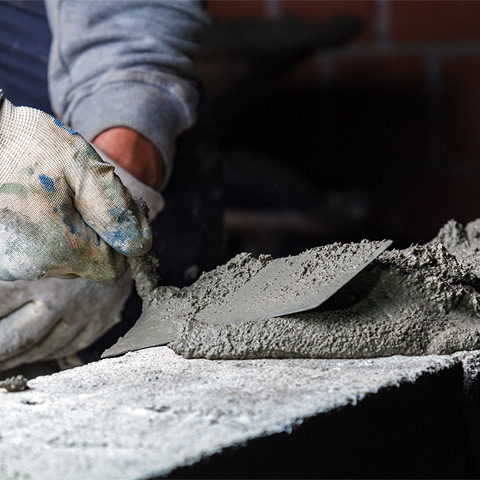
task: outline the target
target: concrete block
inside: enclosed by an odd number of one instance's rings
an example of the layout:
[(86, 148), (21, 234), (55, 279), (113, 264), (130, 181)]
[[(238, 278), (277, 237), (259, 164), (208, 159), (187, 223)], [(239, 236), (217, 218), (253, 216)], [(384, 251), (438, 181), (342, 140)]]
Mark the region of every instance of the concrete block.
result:
[(455, 356), (393, 357), (359, 360), (271, 359), (234, 361), (188, 360), (176, 355), (165, 346), (131, 353), (119, 358), (109, 359), (29, 381), (30, 391), (0, 394), (0, 479), (141, 479), (169, 476), (173, 478), (234, 477), (276, 477), (378, 476), (408, 473), (412, 476), (462, 476), (465, 468), (465, 422), (462, 393), (463, 375), (461, 360)]

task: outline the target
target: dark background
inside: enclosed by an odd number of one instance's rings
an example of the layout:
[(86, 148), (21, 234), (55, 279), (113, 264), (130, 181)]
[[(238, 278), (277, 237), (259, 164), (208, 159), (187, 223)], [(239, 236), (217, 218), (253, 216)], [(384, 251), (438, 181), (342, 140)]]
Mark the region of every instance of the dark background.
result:
[(480, 216), (480, 2), (476, 1), (248, 1), (209, 1), (208, 8), (214, 20), (198, 60), (198, 73), (204, 83), (217, 115), (220, 151), (225, 164), (227, 210), (225, 215), (226, 235), (225, 259), (240, 251), (284, 255), (334, 241), (391, 238), (397, 248), (430, 240), (447, 220), (454, 218), (463, 224)]

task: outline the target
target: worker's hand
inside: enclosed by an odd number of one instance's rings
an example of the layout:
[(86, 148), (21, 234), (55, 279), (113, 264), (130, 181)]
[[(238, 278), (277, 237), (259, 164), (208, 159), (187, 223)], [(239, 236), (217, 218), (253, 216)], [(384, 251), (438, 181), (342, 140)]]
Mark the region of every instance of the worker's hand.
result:
[(100, 282), (110, 283), (120, 278), (127, 269), (126, 255), (136, 256), (146, 253), (150, 248), (152, 239), (143, 204), (136, 202), (114, 173), (113, 167), (103, 162), (91, 145), (78, 134), (54, 118), (38, 110), (25, 107), (15, 107), (8, 101), (0, 98), (0, 280), (27, 280), (50, 276), (69, 278), (80, 276)]
[(118, 281), (109, 285), (104, 285), (81, 278), (71, 280), (48, 278), (33, 282), (27, 281), (0, 282), (0, 371), (12, 368), (21, 364), (61, 358), (82, 350), (91, 344), (115, 324), (120, 321), (120, 314), (131, 289), (132, 282), (129, 271)]
[[(109, 285), (103, 285), (81, 278), (71, 280), (47, 278), (33, 282), (27, 281), (0, 282), (0, 371), (16, 367), (21, 364), (62, 358), (73, 354), (89, 346), (121, 319), (120, 315), (131, 290), (132, 281), (129, 270), (119, 281)], [(129, 172), (119, 166), (99, 149), (99, 153), (105, 161), (114, 165), (116, 174), (135, 197), (143, 198), (148, 207), (151, 221), (163, 207), (164, 203), (162, 195), (140, 181)], [(143, 157), (139, 156), (137, 160), (141, 165)]]

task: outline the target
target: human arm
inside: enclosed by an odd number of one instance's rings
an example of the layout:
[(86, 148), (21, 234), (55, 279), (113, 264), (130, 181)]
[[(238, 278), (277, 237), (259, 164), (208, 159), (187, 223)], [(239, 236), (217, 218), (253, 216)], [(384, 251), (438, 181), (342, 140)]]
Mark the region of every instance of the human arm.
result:
[[(141, 18), (147, 18), (150, 23), (144, 27), (133, 27), (134, 39), (125, 28), (120, 30), (115, 16), (121, 13), (117, 8), (120, 2), (73, 2), (53, 0), (47, 3), (54, 39), (50, 61), (50, 88), (53, 105), (58, 115), (111, 157), (140, 180), (157, 190), (165, 185), (172, 165), (175, 137), (194, 123), (197, 94), (193, 77), (193, 54), (198, 45), (198, 35), (206, 23), (206, 17), (198, 2), (123, 2), (126, 21), (138, 25)], [(23, 363), (61, 356), (79, 350), (92, 342), (110, 325), (111, 315), (94, 315), (89, 318), (80, 311), (64, 308), (68, 303), (55, 298), (49, 298), (45, 311), (19, 310), (17, 314), (6, 307), (2, 313), (2, 322), (15, 326), (14, 332), (21, 332), (13, 348), (3, 354), (0, 344), (0, 369)], [(28, 304), (43, 305), (54, 281), (47, 279), (32, 283), (13, 282), (8, 284), (9, 289), (18, 288), (19, 294)], [(64, 294), (73, 298), (90, 297), (87, 280), (78, 279), (66, 281), (58, 279), (58, 289), (70, 287)], [(125, 300), (117, 295), (111, 296), (104, 294), (97, 299), (108, 308), (110, 300), (119, 312)], [(155, 42), (151, 59), (145, 59), (139, 37), (145, 37)], [(151, 14), (132, 15), (129, 9), (140, 5), (150, 8)], [(181, 24), (158, 14), (162, 12), (174, 11)], [(39, 325), (52, 331), (45, 340), (38, 331)], [(135, 194), (135, 186), (119, 174), (124, 184)], [(117, 49), (120, 45), (133, 51), (126, 55)], [(114, 292), (116, 288), (115, 284), (108, 286), (97, 286)], [(144, 164), (149, 162), (154, 174), (149, 173)], [(101, 36), (108, 31), (113, 35), (106, 39)], [(116, 46), (110, 54), (109, 47), (113, 42)], [(82, 16), (78, 21), (72, 9)], [(79, 327), (84, 327), (82, 335), (77, 334)], [(83, 286), (77, 293), (75, 284)], [(154, 11), (158, 21), (150, 21), (154, 16)]]
[[(199, 3), (192, 1), (185, 2), (122, 0), (97, 2), (65, 0), (51, 0), (47, 5), (53, 38), (50, 67), (50, 87), (54, 107), (64, 120), (99, 144), (116, 163), (142, 179), (152, 178), (151, 186), (158, 190), (166, 183), (171, 166), (175, 137), (193, 122), (197, 92), (194, 86), (192, 58), (206, 17)], [(24, 198), (3, 195), (6, 202), (38, 217), (43, 226), (39, 236), (23, 228), (22, 232), (13, 232), (8, 242), (13, 245), (17, 236), (22, 233), (22, 250), (12, 257), (12, 263), (0, 276), (4, 280), (36, 278), (47, 274), (61, 276), (77, 274), (99, 281), (112, 281), (125, 270), (126, 261), (100, 242), (103, 253), (100, 258), (85, 255), (86, 245), (80, 245), (77, 256), (70, 256), (71, 247), (83, 242), (90, 245), (97, 239), (89, 228), (96, 223), (99, 236), (121, 254), (138, 254), (144, 251), (151, 239), (143, 224), (134, 235), (142, 245), (120, 245), (127, 236), (121, 229), (108, 229), (102, 234), (98, 219), (90, 218), (101, 206), (95, 209), (94, 203), (104, 204), (105, 196), (101, 191), (102, 176), (109, 176), (111, 185), (116, 185), (110, 168), (98, 163), (84, 143), (79, 147), (91, 160), (73, 168), (75, 161), (86, 155), (71, 151), (65, 154), (64, 150), (69, 140), (62, 146), (58, 132), (49, 131), (27, 136), (35, 139), (32, 145), (42, 144), (45, 140), (41, 135), (56, 136), (55, 145), (40, 153), (45, 156), (41, 171), (31, 178), (7, 178), (35, 188), (41, 179), (51, 182), (50, 170), (53, 165), (58, 182), (63, 182), (62, 199), (56, 193), (55, 198), (33, 200), (32, 193)], [(54, 262), (31, 258), (28, 262), (20, 261), (30, 254), (36, 255), (36, 249), (51, 243), (45, 237), (55, 230), (47, 227), (46, 216), (51, 217), (62, 233), (54, 238), (63, 245)], [(129, 201), (122, 192), (111, 206), (108, 223), (123, 221), (122, 211), (132, 212), (132, 221), (140, 220), (139, 215), (126, 205)], [(79, 208), (81, 201), (66, 190), (76, 183), (78, 192), (87, 191), (81, 184), (87, 179), (92, 192), (88, 207)], [(18, 148), (23, 148), (23, 138), (10, 143), (10, 154), (19, 159)], [(122, 139), (134, 147), (129, 150), (115, 138), (119, 130), (123, 130)], [(4, 132), (10, 135), (18, 127), (4, 123)], [(10, 105), (7, 109), (18, 113), (24, 111)], [(44, 186), (47, 193), (40, 190), (35, 194), (48, 194), (51, 185)], [(79, 268), (72, 265), (75, 258), (83, 263)], [(37, 118), (39, 114), (29, 110), (29, 118)], [(61, 209), (69, 210), (66, 223)], [(52, 120), (41, 114), (45, 125)], [(14, 219), (9, 217), (3, 220), (10, 225)], [(96, 176), (91, 173), (102, 170), (102, 175)], [(70, 178), (65, 184), (65, 175), (70, 172)], [(74, 215), (75, 228), (69, 225)], [(91, 271), (92, 264), (98, 269), (96, 273)], [(93, 248), (95, 255), (101, 248)], [(40, 155), (36, 150), (32, 157)]]
[[(198, 48), (202, 32), (208, 23), (208, 17), (199, 1), (189, 0), (178, 2), (166, 0), (122, 0), (95, 2), (81, 2), (70, 0), (51, 0), (46, 3), (49, 21), (53, 36), (49, 68), (49, 85), (52, 104), (57, 115), (81, 133), (88, 141), (92, 141), (106, 151), (104, 136), (110, 130), (118, 127), (130, 129), (149, 141), (155, 147), (163, 162), (163, 179), (157, 182), (161, 189), (168, 180), (172, 167), (175, 140), (179, 134), (193, 124), (198, 94), (196, 90), (193, 59)], [(116, 155), (107, 151), (116, 162)], [(140, 162), (144, 161), (139, 158), (130, 163)]]

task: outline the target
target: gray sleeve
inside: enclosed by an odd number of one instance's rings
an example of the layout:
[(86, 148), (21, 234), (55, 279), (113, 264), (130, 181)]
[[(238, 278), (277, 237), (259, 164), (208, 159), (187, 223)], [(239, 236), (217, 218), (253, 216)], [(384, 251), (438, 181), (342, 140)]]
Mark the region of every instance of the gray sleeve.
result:
[(145, 136), (156, 145), (166, 160), (169, 174), (174, 153), (174, 141), (179, 134), (193, 124), (198, 94), (195, 86), (193, 57), (199, 47), (199, 38), (209, 19), (200, 2), (193, 0), (174, 1), (170, 0), (46, 0), (46, 6), (53, 37), (49, 68), (49, 87), (52, 104), (56, 114), (90, 141), (107, 128), (122, 126), (132, 128)]

